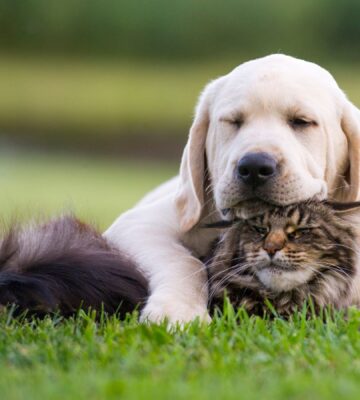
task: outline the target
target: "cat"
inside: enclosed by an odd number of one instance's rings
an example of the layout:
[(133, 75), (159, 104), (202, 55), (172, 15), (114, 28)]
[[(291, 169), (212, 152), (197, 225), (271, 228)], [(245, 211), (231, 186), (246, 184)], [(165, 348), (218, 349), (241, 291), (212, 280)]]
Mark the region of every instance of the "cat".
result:
[(329, 306), (339, 309), (352, 305), (358, 306), (360, 286), (358, 264), (358, 221), (360, 226), (360, 202), (350, 203), (308, 202), (283, 207), (251, 205), (247, 216), (244, 207), (234, 221), (221, 221), (207, 227), (226, 228), (212, 255), (206, 262), (209, 278), (209, 303), (212, 311), (222, 307), (226, 295), (235, 308), (242, 307), (250, 314), (262, 315), (269, 310), (269, 301), (278, 315), (288, 316), (301, 307), (306, 300), (310, 300), (316, 310)]

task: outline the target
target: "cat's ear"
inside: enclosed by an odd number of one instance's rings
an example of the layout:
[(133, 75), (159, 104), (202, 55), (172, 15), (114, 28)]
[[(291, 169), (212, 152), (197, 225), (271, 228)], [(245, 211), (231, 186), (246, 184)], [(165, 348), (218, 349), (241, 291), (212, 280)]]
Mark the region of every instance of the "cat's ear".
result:
[(327, 201), (326, 204), (331, 207), (331, 208), (335, 213), (336, 215), (352, 224), (360, 227), (360, 201), (352, 202), (335, 202)]

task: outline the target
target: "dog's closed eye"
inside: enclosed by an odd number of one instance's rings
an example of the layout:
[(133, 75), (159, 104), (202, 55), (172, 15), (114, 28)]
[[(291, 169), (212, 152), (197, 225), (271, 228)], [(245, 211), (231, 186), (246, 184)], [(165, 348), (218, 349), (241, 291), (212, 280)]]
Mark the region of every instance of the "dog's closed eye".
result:
[(294, 129), (303, 129), (312, 126), (316, 126), (317, 124), (316, 122), (310, 119), (303, 117), (293, 117), (288, 120), (289, 125)]

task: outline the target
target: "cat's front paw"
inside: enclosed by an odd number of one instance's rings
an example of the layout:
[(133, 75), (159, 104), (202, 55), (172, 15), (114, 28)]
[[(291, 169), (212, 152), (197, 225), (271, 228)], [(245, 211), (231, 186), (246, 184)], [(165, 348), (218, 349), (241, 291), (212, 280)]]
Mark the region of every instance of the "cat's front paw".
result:
[(188, 322), (198, 319), (203, 322), (209, 323), (211, 320), (207, 309), (205, 305), (198, 304), (197, 301), (191, 303), (180, 299), (175, 296), (171, 296), (151, 295), (148, 301), (141, 313), (140, 320), (142, 322), (147, 322), (160, 323), (166, 320), (172, 325), (177, 325), (175, 324), (183, 325)]

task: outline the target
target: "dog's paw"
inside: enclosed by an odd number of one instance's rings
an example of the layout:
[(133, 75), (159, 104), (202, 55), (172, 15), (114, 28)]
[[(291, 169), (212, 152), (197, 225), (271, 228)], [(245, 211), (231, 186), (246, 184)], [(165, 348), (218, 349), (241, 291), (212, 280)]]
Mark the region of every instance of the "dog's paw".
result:
[(187, 300), (186, 302), (174, 296), (166, 296), (152, 295), (149, 299), (141, 314), (140, 319), (141, 322), (161, 323), (165, 320), (172, 325), (178, 325), (182, 326), (187, 323), (199, 318), (201, 322), (209, 323), (211, 320), (206, 306), (202, 305), (197, 302), (191, 303)]

